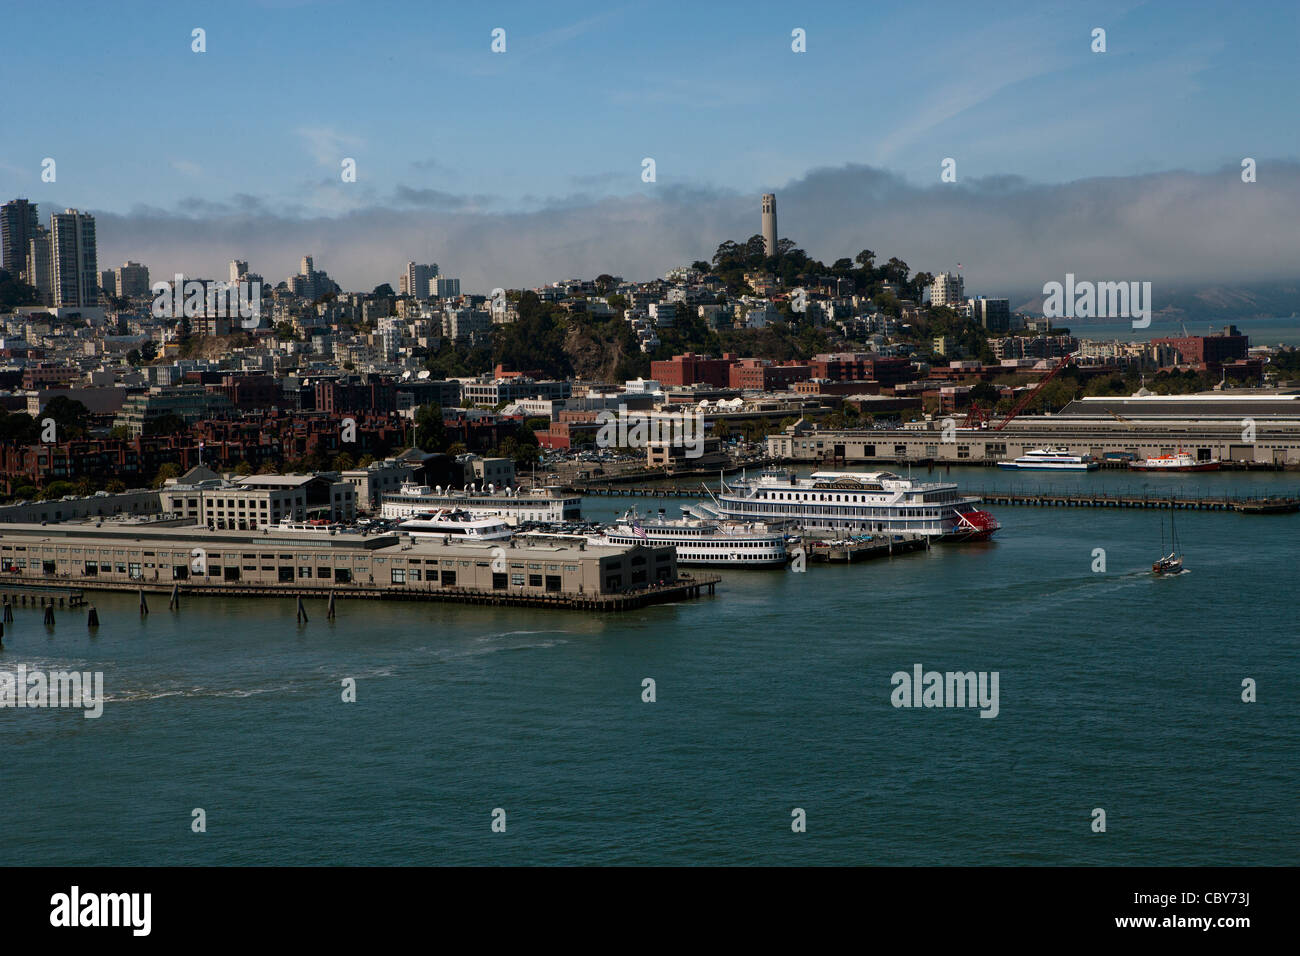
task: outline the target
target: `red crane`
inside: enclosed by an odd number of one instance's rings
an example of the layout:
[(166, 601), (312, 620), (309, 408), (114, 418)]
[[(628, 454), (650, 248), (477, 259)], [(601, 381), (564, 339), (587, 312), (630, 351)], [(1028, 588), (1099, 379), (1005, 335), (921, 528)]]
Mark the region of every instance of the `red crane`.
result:
[[(1063, 356), (1059, 361), (1034, 387), (1020, 398), (1006, 416), (992, 428), (996, 431), (1003, 429), (1026, 408), (1047, 384), (1063, 370), (1073, 357), (1073, 352)], [(976, 403), (972, 402), (963, 426), (964, 428), (987, 427), (990, 420), (991, 410), (985, 409)]]

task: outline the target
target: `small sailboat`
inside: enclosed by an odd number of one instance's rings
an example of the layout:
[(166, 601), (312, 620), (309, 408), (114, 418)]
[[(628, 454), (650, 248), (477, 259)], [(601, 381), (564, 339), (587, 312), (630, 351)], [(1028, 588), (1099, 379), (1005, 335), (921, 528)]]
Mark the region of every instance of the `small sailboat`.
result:
[[(1174, 520), (1174, 516), (1171, 511), (1171, 550), (1152, 564), (1152, 572), (1156, 575), (1169, 575), (1182, 573), (1183, 567), (1183, 557), (1180, 550)], [(1162, 518), (1161, 527), (1161, 551), (1164, 552), (1164, 531)]]

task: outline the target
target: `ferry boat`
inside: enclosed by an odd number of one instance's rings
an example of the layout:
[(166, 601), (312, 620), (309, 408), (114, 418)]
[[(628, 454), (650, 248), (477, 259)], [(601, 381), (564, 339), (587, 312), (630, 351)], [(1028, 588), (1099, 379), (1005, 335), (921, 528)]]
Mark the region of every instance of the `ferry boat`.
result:
[(1220, 462), (1216, 459), (1211, 459), (1199, 461), (1190, 454), (1180, 450), (1175, 454), (1161, 455), (1131, 462), (1127, 466), (1132, 470), (1145, 472), (1164, 473), (1197, 472), (1219, 470)]
[(402, 485), (398, 492), (384, 494), (381, 498), (381, 517), (389, 519), (402, 519), (433, 510), (444, 509), (462, 510), (476, 518), (499, 517), (512, 525), (527, 523), (561, 523), (578, 520), (581, 516), (581, 496), (566, 495), (557, 487), (542, 487), (520, 492), (507, 488), (499, 490), (491, 485), (475, 492), (473, 485), (463, 490), (407, 483)]
[(1002, 461), (997, 463), (999, 468), (1025, 470), (1058, 470), (1081, 471), (1096, 470), (1100, 464), (1089, 455), (1078, 456), (1069, 454), (1067, 448), (1061, 448), (1042, 448), (1033, 450), (1011, 461)]
[(690, 510), (698, 517), (739, 521), (790, 522), (804, 529), (856, 533), (917, 534), (943, 541), (985, 540), (1001, 527), (994, 515), (977, 507), (980, 498), (961, 496), (955, 483), (918, 481), (888, 472), (817, 472), (804, 479), (784, 470), (767, 470), (756, 479), (724, 480), (712, 506), (701, 503)]
[(687, 516), (674, 520), (666, 519), (661, 512), (659, 517), (642, 517), (633, 509), (621, 516), (615, 524), (592, 539), (595, 543), (625, 546), (632, 545), (675, 546), (678, 564), (758, 568), (784, 566), (788, 560), (786, 535), (760, 522), (730, 522)]
[(460, 510), (441, 510), (431, 513), (416, 515), (398, 524), (397, 530), (417, 538), (440, 537), (471, 541), (489, 541), (506, 540), (512, 537), (513, 531), (507, 522), (497, 517), (476, 518), (467, 512)]

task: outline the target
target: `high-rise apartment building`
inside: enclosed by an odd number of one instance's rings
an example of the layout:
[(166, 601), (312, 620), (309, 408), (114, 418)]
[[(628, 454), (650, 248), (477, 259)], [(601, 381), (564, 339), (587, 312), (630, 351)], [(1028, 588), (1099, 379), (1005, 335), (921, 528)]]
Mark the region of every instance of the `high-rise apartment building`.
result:
[(48, 306), (53, 304), (53, 280), (51, 235), (48, 229), (38, 225), (28, 244), (27, 267), (24, 281), (38, 290), (40, 304)]
[(97, 265), (95, 221), (93, 216), (69, 208), (65, 213), (52, 215), (51, 222), (53, 305), (59, 308), (93, 307), (99, 304), (99, 276)]
[(149, 270), (144, 264), (128, 261), (115, 270), (116, 296), (121, 297), (144, 297), (150, 294)]
[(248, 273), (248, 264), (246, 260), (231, 260), (229, 267), (229, 280), (232, 285), (244, 279)]
[(964, 304), (964, 279), (959, 275), (944, 272), (935, 276), (931, 283), (930, 290), (931, 295), (930, 304), (934, 306), (946, 306), (954, 308)]
[(30, 240), (36, 235), (38, 227), (37, 205), (25, 199), (15, 199), (0, 206), (0, 243), (3, 247), (0, 266), (16, 279), (25, 272)]
[(420, 299), (428, 298), (431, 291), (429, 283), (439, 275), (439, 268), (437, 264), (419, 264), (412, 262), (407, 262), (404, 275), (399, 278), (399, 292), (406, 295), (410, 295)]

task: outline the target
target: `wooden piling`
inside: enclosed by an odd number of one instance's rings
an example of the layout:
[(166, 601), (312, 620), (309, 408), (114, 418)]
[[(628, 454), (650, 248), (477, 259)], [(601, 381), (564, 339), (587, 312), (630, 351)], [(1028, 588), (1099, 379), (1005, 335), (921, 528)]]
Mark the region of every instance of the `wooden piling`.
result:
[(308, 620), (308, 616), (305, 610), (301, 594), (297, 595), (297, 619), (298, 623), (306, 623)]
[(45, 606), (44, 621), (45, 626), (52, 627), (55, 625), (54, 610), (53, 605), (51, 604)]
[(149, 612), (149, 610), (145, 594), (142, 587), (139, 591), (139, 598), (140, 616), (146, 616)]
[(169, 610), (179, 610), (179, 584), (175, 582), (169, 599)]
[(99, 619), (96, 608), (92, 605), (91, 605), (88, 612), (87, 622), (90, 629), (98, 628), (99, 624)]
[(329, 596), (326, 616), (328, 620), (334, 620), (336, 615), (335, 606), (335, 595), (333, 591), (331, 591)]

